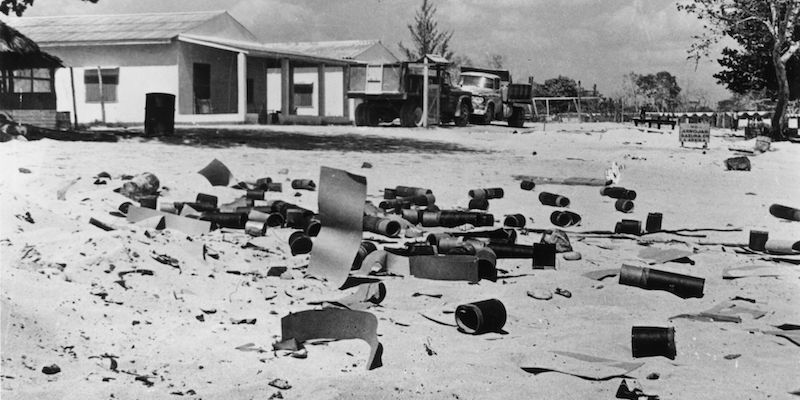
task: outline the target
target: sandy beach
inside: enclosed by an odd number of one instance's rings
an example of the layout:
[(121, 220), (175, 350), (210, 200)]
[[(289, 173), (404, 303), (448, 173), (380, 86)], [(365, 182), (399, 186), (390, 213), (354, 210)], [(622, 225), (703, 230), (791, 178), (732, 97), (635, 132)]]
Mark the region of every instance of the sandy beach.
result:
[[(791, 398), (799, 390), (800, 346), (788, 338), (767, 333), (784, 324), (800, 324), (800, 257), (742, 253), (741, 248), (721, 244), (747, 243), (750, 229), (768, 231), (771, 239), (800, 240), (800, 223), (776, 219), (767, 211), (772, 203), (800, 207), (800, 146), (788, 142), (774, 143), (768, 152), (750, 157), (752, 171), (725, 171), (725, 159), (736, 155), (730, 148), (753, 149), (756, 140), (745, 141), (742, 133), (713, 128), (709, 149), (679, 146), (677, 130), (643, 130), (617, 123), (529, 124), (517, 130), (500, 125), (423, 129), (334, 126), (228, 126), (241, 131), (236, 140), (214, 137), (215, 127), (181, 130), (180, 138), (127, 138), (114, 143), (39, 141), (0, 142), (0, 250), (2, 397), (7, 399), (188, 398), (219, 399), (353, 399), (614, 398), (622, 378), (593, 381), (558, 372), (530, 373), (522, 368), (540, 366), (560, 350), (627, 362), (643, 362), (626, 380), (663, 399), (742, 399)], [(539, 203), (538, 194), (545, 190), (570, 198), (570, 210), (582, 215), (582, 225), (565, 229), (581, 260), (569, 261), (558, 255), (555, 270), (533, 270), (530, 260), (498, 259), (499, 280), (474, 283), (382, 276), (387, 298), (367, 310), (378, 318), (378, 335), (384, 348), (382, 368), (366, 370), (368, 346), (360, 339), (306, 344), (307, 358), (297, 358), (271, 348), (281, 337), (281, 318), (290, 313), (321, 307), (309, 303), (342, 298), (356, 289), (339, 290), (306, 275), (309, 255), (291, 256), (286, 238), (292, 229), (267, 229), (267, 248), (247, 247), (250, 237), (241, 230), (220, 229), (194, 238), (177, 231), (147, 229), (110, 214), (127, 199), (112, 190), (122, 186), (121, 176), (151, 172), (160, 179), (162, 198), (191, 202), (199, 192), (217, 195), (222, 203), (233, 201), (243, 192), (229, 187), (213, 187), (197, 172), (215, 158), (223, 162), (240, 182), (268, 176), (283, 184), (284, 191), (270, 196), (317, 211), (317, 191), (292, 191), (291, 179), (319, 179), (320, 166), (342, 169), (367, 178), (367, 200), (379, 203), (384, 189), (401, 185), (431, 188), (442, 210), (467, 206), (470, 188), (502, 187), (506, 196), (489, 201), (498, 228), (505, 214), (520, 213), (528, 217), (526, 228), (551, 229), (550, 208)], [(670, 293), (620, 285), (617, 276), (594, 281), (583, 274), (620, 267), (623, 263), (705, 278), (704, 297), (684, 299)], [(602, 178), (613, 161), (623, 166), (618, 184), (638, 192), (632, 214), (615, 211), (614, 201), (590, 186), (539, 185), (532, 191), (522, 190), (513, 175)], [(472, 336), (422, 317), (422, 313), (454, 325), (453, 311), (457, 305), (492, 298), (502, 301), (509, 315), (502, 332)], [(665, 230), (710, 228), (735, 231), (698, 231), (695, 238), (658, 232), (634, 240), (568, 233), (612, 229), (620, 219), (644, 220), (650, 212), (661, 212)], [(631, 326), (675, 327), (676, 359), (631, 357)], [(742, 313), (740, 322), (711, 322), (669, 317), (697, 313), (728, 302), (759, 313)], [(685, 250), (692, 262), (652, 264), (639, 253), (648, 248)], [(722, 279), (726, 268), (768, 266), (777, 276)], [(572, 294), (539, 301), (526, 294), (533, 289), (554, 292), (558, 287)], [(542, 234), (519, 232), (518, 244), (539, 243)], [(117, 228), (107, 232), (88, 223), (92, 217)], [(104, 185), (93, 184), (100, 171), (113, 177)], [(270, 267), (288, 267), (283, 276), (267, 276)], [(283, 390), (269, 385), (277, 377), (292, 386)], [(155, 260), (165, 254), (177, 260), (177, 266)], [(61, 371), (45, 375), (41, 368), (55, 364)], [(60, 201), (56, 193), (77, 179)]]

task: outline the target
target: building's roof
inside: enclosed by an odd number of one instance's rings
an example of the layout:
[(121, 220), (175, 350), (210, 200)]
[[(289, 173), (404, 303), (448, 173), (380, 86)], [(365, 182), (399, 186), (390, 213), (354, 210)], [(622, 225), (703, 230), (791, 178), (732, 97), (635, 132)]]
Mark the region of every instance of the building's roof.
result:
[(264, 46), (277, 51), (282, 51), (307, 54), (327, 58), (351, 60), (356, 60), (358, 56), (374, 46), (380, 45), (380, 41), (376, 40), (350, 40), (346, 41), (332, 41), (310, 42), (265, 43)]
[(6, 69), (10, 70), (34, 68), (53, 68), (62, 66), (61, 62), (58, 58), (40, 50), (37, 44), (13, 28), (0, 21), (0, 69)]
[(11, 19), (7, 22), (26, 34), (33, 40), (43, 45), (56, 44), (110, 42), (141, 41), (163, 41), (170, 40), (183, 33), (192, 33), (203, 29), (205, 25), (217, 25), (221, 23), (240, 25), (237, 33), (245, 39), (256, 40), (254, 36), (237, 22), (225, 11), (211, 11), (206, 12), (155, 13), (143, 14), (99, 15), (87, 15), (44, 17), (28, 17)]

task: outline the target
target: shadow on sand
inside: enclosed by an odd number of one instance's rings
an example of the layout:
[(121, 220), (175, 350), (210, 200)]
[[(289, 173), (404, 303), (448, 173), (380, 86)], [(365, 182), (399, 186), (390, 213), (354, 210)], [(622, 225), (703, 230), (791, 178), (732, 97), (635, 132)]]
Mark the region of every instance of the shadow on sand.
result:
[(300, 133), (273, 131), (255, 131), (206, 129), (177, 129), (174, 135), (155, 137), (141, 137), (145, 141), (156, 141), (169, 144), (221, 148), (226, 148), (236, 146), (244, 146), (256, 148), (293, 150), (392, 153), (398, 152), (407, 153), (428, 153), (483, 152), (485, 151), (445, 142), (369, 135), (343, 134), (339, 135), (316, 135)]

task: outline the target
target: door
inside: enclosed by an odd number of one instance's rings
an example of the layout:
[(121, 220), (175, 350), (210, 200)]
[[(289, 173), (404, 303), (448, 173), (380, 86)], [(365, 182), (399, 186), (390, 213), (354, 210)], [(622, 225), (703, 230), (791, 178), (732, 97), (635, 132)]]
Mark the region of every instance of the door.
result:
[(366, 82), (365, 93), (379, 93), (382, 91), (383, 65), (368, 65), (366, 72)]

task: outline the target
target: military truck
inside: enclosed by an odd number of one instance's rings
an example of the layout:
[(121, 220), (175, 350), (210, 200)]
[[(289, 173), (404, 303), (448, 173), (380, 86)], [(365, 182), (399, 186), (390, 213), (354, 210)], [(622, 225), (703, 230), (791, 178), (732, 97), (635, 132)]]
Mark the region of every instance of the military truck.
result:
[[(355, 110), (355, 123), (359, 126), (376, 126), (381, 123), (389, 123), (399, 118), (401, 126), (411, 127), (423, 125), (423, 94), (425, 59), (415, 62), (402, 62), (378, 65), (359, 65), (350, 67), (350, 86), (347, 97), (360, 100)], [(435, 124), (453, 122), (458, 126), (466, 126), (472, 111), (471, 93), (453, 85), (449, 71), (449, 62), (444, 58), (428, 55), (427, 59), (428, 69), (428, 124)]]
[(494, 121), (506, 121), (510, 127), (522, 127), (532, 107), (532, 86), (528, 84), (512, 84), (510, 72), (506, 70), (498, 70), (470, 67), (462, 67), (459, 82), (460, 87), (471, 92), (473, 111), (471, 117), (471, 121), (476, 124), (488, 124)]

